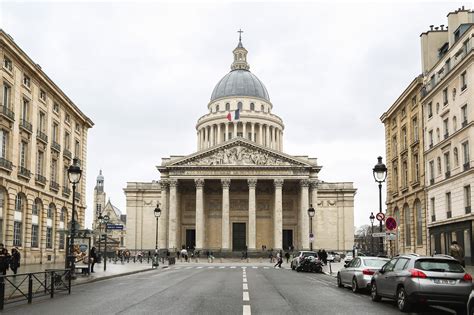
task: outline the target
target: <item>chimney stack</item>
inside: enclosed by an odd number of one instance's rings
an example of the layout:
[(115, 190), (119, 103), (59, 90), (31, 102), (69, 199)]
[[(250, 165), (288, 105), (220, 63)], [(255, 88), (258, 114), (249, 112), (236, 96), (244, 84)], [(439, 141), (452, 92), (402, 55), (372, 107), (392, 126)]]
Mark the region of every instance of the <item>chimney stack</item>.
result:
[(438, 31), (439, 27), (435, 27), (435, 30)]
[(444, 30), (444, 25), (440, 25), (441, 30)]
[(431, 32), (433, 29), (434, 25), (430, 25)]

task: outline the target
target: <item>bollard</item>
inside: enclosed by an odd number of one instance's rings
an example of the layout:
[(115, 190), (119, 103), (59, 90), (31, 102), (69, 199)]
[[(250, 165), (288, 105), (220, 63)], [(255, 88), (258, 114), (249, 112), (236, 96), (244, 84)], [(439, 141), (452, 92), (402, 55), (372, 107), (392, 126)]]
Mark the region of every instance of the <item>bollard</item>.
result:
[(136, 257), (134, 255), (133, 260), (133, 262), (136, 263)]
[[(54, 298), (54, 294), (55, 280), (54, 282), (55, 273), (53, 270), (51, 273), (51, 284), (50, 297), (53, 298)], [(71, 278), (71, 277), (72, 276), (68, 277)]]
[(28, 304), (30, 304), (32, 303), (33, 291), (33, 284), (32, 273), (28, 274)]
[(329, 260), (329, 264), (330, 274), (332, 274), (332, 270), (331, 263)]
[(0, 276), (0, 310), (3, 310), (4, 308), (4, 304), (5, 286), (5, 281), (4, 276)]

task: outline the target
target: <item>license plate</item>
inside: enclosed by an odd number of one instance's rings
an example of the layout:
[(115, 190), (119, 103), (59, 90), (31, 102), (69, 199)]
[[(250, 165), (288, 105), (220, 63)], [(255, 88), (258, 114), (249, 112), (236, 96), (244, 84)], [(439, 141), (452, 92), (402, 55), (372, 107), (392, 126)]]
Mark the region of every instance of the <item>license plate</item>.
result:
[(456, 282), (456, 280), (440, 279), (434, 279), (434, 283), (437, 284), (447, 284), (454, 285)]

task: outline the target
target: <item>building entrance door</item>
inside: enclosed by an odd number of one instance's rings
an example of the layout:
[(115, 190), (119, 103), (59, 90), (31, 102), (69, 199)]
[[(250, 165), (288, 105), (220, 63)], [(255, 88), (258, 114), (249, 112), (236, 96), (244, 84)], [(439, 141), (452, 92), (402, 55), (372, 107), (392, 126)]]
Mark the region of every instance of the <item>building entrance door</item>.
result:
[(233, 223), (232, 236), (232, 245), (233, 251), (241, 251), (246, 249), (246, 224), (244, 223)]
[(194, 248), (195, 246), (195, 229), (186, 229), (186, 248)]
[(293, 246), (293, 230), (283, 230), (283, 248), (285, 251), (289, 250), (290, 247)]

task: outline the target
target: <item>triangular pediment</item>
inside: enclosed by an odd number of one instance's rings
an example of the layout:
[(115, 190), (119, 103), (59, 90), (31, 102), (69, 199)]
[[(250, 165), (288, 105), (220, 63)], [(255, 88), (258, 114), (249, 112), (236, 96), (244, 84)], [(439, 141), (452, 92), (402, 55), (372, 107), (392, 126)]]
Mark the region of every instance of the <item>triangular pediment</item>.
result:
[(241, 138), (237, 138), (228, 141), (217, 146), (171, 161), (164, 167), (187, 167), (198, 166), (202, 167), (231, 166), (250, 166), (263, 167), (267, 166), (276, 167), (317, 167), (316, 165), (292, 156), (258, 145), (251, 141)]

